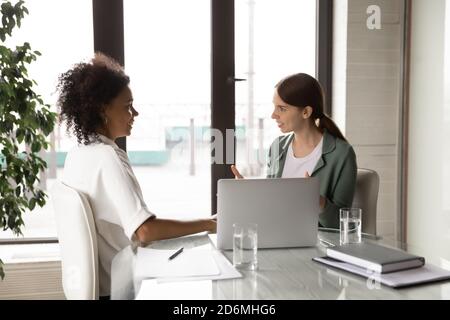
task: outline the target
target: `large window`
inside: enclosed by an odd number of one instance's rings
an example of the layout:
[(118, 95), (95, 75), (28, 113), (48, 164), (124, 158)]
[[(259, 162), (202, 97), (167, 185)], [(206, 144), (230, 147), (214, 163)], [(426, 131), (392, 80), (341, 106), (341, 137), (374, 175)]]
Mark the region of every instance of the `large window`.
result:
[(316, 1), (280, 0), (260, 1), (250, 0), (235, 0), (235, 69), (236, 77), (247, 80), (236, 82), (236, 124), (237, 140), (236, 163), (242, 174), (248, 177), (256, 177), (265, 176), (266, 172), (265, 166), (267, 153), (272, 141), (281, 134), (279, 130), (271, 116), (273, 109), (272, 101), (275, 83), (288, 75), (301, 72), (315, 76), (316, 46)]
[(141, 185), (147, 205), (158, 216), (184, 219), (211, 215), (210, 194), (210, 133), (211, 112), (210, 93), (211, 27), (210, 0), (187, 1), (183, 0), (145, 1), (124, 0), (125, 71), (130, 75), (135, 107), (139, 113), (131, 136), (127, 138), (127, 151), (135, 173)]
[[(29, 42), (33, 50), (39, 50), (42, 54), (37, 61), (31, 64), (29, 72), (30, 77), (37, 81), (38, 85), (35, 89), (42, 96), (44, 101), (52, 106), (53, 111), (56, 111), (55, 103), (56, 99), (55, 89), (58, 75), (68, 69), (75, 63), (92, 56), (93, 52), (92, 7), (92, 0), (66, 0), (62, 1), (44, 0), (28, 0), (25, 4), (30, 14), (25, 16), (21, 28), (14, 31), (12, 39), (5, 44), (11, 47)], [(41, 175), (41, 186), (45, 190), (49, 190), (57, 177), (61, 176), (65, 155), (69, 148), (74, 145), (75, 140), (66, 137), (65, 128), (57, 126), (52, 136), (52, 151), (44, 155), (48, 161), (49, 168), (45, 174)], [(25, 226), (22, 231), (26, 238), (56, 237), (56, 229), (51, 199), (47, 199), (47, 203), (43, 208), (37, 207), (31, 212), (27, 212), (23, 215)], [(13, 233), (9, 231), (0, 231), (0, 238), (13, 238)]]
[[(211, 215), (211, 134), (215, 132), (211, 126), (211, 0), (186, 1), (182, 0), (148, 1), (123, 0), (125, 71), (130, 75), (135, 107), (139, 113), (131, 136), (127, 138), (127, 152), (149, 208), (159, 216), (186, 219)], [(265, 159), (269, 144), (280, 133), (270, 118), (272, 111), (272, 96), (275, 83), (283, 77), (293, 73), (305, 72), (315, 76), (315, 52), (316, 0), (301, 1), (291, 0), (265, 1), (251, 1), (235, 0), (235, 75), (248, 81), (236, 83), (236, 117), (237, 163), (246, 176), (263, 176), (265, 172)], [(42, 57), (34, 64), (30, 74), (39, 84), (38, 91), (53, 108), (56, 100), (55, 89), (57, 77), (75, 63), (93, 56), (92, 0), (29, 0), (26, 4), (31, 14), (24, 19), (22, 28), (14, 34), (14, 43), (29, 41), (34, 49), (42, 52)], [(61, 176), (66, 153), (76, 142), (74, 138), (67, 138), (64, 127), (57, 127), (52, 136), (52, 150), (46, 155), (50, 168), (41, 178), (44, 189), (50, 189), (54, 181)], [(46, 206), (25, 214), (24, 237), (56, 237), (56, 231), (51, 198)], [(0, 238), (12, 238), (11, 232), (0, 232)]]

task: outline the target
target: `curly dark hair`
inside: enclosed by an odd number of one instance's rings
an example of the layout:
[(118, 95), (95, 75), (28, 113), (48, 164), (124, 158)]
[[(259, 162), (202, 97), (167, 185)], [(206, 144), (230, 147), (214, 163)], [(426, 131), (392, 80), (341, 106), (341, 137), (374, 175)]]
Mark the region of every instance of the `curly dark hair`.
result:
[(59, 76), (58, 80), (57, 89), (59, 93), (57, 104), (60, 122), (65, 121), (68, 133), (72, 133), (76, 136), (78, 143), (82, 143), (86, 145), (92, 142), (92, 137), (98, 138), (95, 130), (103, 125), (103, 114), (105, 105), (111, 102), (129, 84), (130, 80), (119, 63), (110, 57), (100, 53), (96, 53), (93, 59), (87, 63), (82, 62), (74, 65), (74, 67)]

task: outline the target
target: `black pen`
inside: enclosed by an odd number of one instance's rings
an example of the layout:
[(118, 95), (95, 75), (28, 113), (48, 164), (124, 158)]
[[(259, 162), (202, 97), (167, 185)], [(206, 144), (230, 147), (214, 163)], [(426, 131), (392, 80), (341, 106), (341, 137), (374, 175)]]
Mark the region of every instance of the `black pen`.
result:
[(172, 260), (173, 259), (177, 256), (182, 252), (184, 248), (182, 247), (178, 250), (172, 255), (168, 258), (168, 260)]

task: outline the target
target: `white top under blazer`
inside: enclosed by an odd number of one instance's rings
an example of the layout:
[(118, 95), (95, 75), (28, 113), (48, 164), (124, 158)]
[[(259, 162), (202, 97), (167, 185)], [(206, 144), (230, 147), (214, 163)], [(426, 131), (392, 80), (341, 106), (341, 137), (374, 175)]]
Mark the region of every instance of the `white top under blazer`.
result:
[(113, 258), (119, 251), (132, 243), (135, 239), (135, 230), (149, 218), (155, 216), (147, 207), (143, 199), (141, 188), (133, 172), (126, 152), (120, 149), (114, 141), (102, 135), (98, 135), (101, 140), (85, 145), (80, 144), (67, 153), (62, 181), (69, 186), (87, 195), (92, 209), (97, 230), (97, 234), (99, 261), (99, 296), (110, 296), (110, 285), (111, 263)]
[(293, 144), (293, 140), (289, 146), (285, 163), (282, 174), (282, 178), (304, 178), (307, 171), (310, 177), (319, 160), (322, 155), (323, 141), (323, 136), (318, 144), (312, 152), (304, 157), (295, 157), (292, 144)]

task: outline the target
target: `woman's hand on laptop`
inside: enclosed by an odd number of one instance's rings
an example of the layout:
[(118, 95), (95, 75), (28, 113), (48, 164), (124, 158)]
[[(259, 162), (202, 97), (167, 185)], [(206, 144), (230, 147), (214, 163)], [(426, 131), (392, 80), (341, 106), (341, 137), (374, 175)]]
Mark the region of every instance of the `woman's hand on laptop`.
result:
[[(324, 209), (324, 208), (326, 204), (326, 198), (322, 196), (320, 196), (320, 204), (319, 202), (320, 209)], [(308, 172), (306, 170), (305, 172), (305, 178), (309, 178), (310, 176)]]
[(244, 179), (244, 178), (240, 173), (236, 167), (235, 165), (231, 165), (231, 170), (234, 175), (236, 179)]

